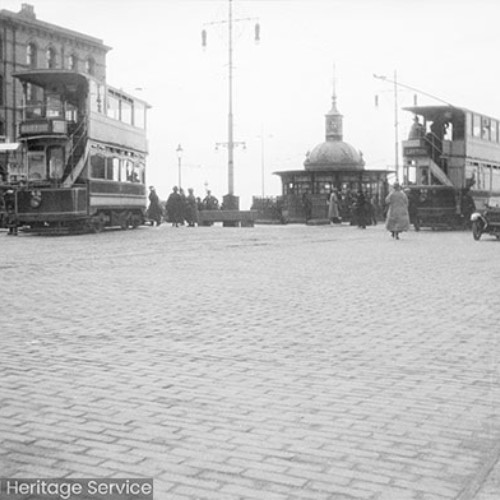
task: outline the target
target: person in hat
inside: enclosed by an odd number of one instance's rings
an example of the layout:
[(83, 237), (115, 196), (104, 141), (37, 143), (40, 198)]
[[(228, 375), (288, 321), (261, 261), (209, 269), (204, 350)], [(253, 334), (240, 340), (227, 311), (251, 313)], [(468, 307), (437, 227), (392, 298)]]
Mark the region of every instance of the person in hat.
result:
[(408, 231), (410, 222), (409, 223), (408, 200), (406, 194), (402, 191), (400, 183), (396, 181), (393, 186), (393, 191), (386, 197), (385, 202), (388, 207), (386, 219), (386, 229), (391, 232), (391, 235), (394, 239), (399, 240), (399, 234), (404, 231)]
[(184, 223), (184, 215), (185, 207), (183, 199), (179, 192), (178, 186), (174, 186), (172, 191), (169, 196), (166, 203), (166, 208), (168, 219), (172, 224), (172, 226), (178, 227)]
[(150, 192), (148, 197), (150, 202), (147, 213), (148, 217), (152, 222), (153, 226), (156, 223), (157, 226), (161, 225), (163, 212), (159, 198), (153, 185), (149, 187)]

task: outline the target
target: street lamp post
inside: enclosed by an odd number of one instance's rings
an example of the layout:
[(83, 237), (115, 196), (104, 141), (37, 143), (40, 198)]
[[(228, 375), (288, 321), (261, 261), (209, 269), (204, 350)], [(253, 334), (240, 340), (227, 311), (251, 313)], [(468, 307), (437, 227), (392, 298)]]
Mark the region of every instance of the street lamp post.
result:
[(257, 137), (260, 139), (261, 153), (261, 187), (262, 197), (266, 196), (265, 195), (265, 142), (265, 138), (273, 138), (273, 135), (265, 135), (262, 131), (261, 134)]
[(182, 158), (183, 150), (181, 144), (179, 144), (176, 150), (178, 161), (178, 181), (179, 189), (181, 189), (182, 185)]
[[(223, 24), (227, 23), (228, 27), (228, 136), (227, 143), (217, 143), (217, 146), (226, 146), (228, 151), (228, 199), (235, 198), (231, 203), (237, 203), (236, 199), (234, 196), (234, 148), (239, 145), (244, 145), (244, 143), (234, 141), (233, 95), (233, 23), (238, 22), (252, 20), (256, 18), (246, 18), (234, 19), (232, 11), (232, 0), (228, 0), (228, 21), (223, 21), (210, 23), (206, 23), (205, 27), (212, 24)], [(260, 25), (256, 22), (255, 29), (255, 41), (260, 42)], [(207, 40), (207, 32), (203, 28), (202, 35), (202, 45), (206, 48)]]

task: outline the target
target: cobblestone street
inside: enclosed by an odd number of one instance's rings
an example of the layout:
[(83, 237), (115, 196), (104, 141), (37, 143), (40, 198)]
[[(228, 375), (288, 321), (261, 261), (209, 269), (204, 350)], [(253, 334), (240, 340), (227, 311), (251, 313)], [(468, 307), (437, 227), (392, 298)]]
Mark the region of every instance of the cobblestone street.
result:
[(381, 224), (364, 230), (346, 226), (285, 226), (174, 228), (165, 225), (91, 235), (44, 237), (23, 234), (16, 238), (0, 233), (0, 264), (2, 311), (0, 337), (0, 468), (2, 477), (154, 477), (155, 500), (193, 499), (494, 500), (500, 499), (500, 361), (499, 315), (500, 242), (486, 236), (476, 243), (469, 232), (427, 231), (404, 233), (400, 241), (392, 240)]

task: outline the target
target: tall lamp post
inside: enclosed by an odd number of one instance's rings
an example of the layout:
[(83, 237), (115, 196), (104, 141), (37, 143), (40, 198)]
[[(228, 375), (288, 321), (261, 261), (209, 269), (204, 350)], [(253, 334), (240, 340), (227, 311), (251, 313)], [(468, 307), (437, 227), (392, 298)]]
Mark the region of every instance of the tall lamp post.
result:
[[(228, 151), (228, 186), (227, 205), (237, 205), (230, 208), (238, 208), (239, 203), (237, 197), (234, 196), (234, 148), (239, 145), (244, 145), (244, 143), (234, 141), (233, 104), (233, 22), (238, 22), (252, 20), (256, 18), (247, 18), (233, 19), (232, 8), (232, 0), (228, 0), (228, 20), (210, 23), (206, 23), (205, 26), (216, 24), (223, 24), (227, 23), (228, 27), (228, 138), (227, 143), (217, 143), (217, 147), (223, 145), (227, 147)], [(260, 26), (257, 22), (255, 25), (255, 41), (260, 42)], [(202, 31), (202, 45), (206, 48), (207, 40), (207, 33), (204, 28)]]
[(182, 185), (182, 158), (183, 150), (181, 144), (179, 144), (176, 149), (176, 152), (178, 160), (178, 181), (179, 189), (181, 189)]
[(265, 150), (265, 138), (273, 138), (273, 135), (265, 135), (262, 131), (259, 136), (257, 136), (260, 140), (261, 152), (260, 150), (261, 156), (261, 187), (262, 197), (266, 196), (265, 195), (265, 153), (264, 148)]

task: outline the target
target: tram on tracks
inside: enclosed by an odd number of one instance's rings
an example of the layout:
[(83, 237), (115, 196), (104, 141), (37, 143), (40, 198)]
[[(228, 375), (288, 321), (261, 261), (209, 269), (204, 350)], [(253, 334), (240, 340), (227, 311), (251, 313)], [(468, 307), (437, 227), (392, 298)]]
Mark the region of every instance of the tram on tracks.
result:
[(440, 105), (438, 106), (418, 106), (403, 108), (413, 114), (414, 121), (407, 140), (403, 142), (404, 174), (404, 182), (409, 193), (415, 204), (413, 208), (416, 226), (446, 227), (457, 228), (470, 226), (470, 216), (477, 209), (483, 208), (490, 197), (500, 195), (500, 120), (463, 108)]
[(134, 228), (144, 223), (147, 205), (145, 175), (147, 151), (146, 123), (147, 103), (90, 76), (69, 70), (44, 69), (23, 71), (14, 75), (22, 83), (25, 103), (31, 103), (30, 94), (34, 86), (42, 89), (43, 99), (35, 104), (23, 105), (23, 118), (19, 126), (18, 138), (20, 159), (18, 170), (10, 176), (8, 186), (13, 196), (10, 223), (37, 232), (57, 233), (91, 231), (99, 232), (106, 227)]

